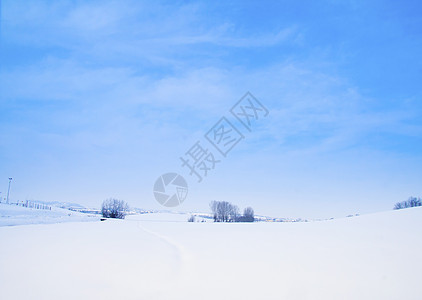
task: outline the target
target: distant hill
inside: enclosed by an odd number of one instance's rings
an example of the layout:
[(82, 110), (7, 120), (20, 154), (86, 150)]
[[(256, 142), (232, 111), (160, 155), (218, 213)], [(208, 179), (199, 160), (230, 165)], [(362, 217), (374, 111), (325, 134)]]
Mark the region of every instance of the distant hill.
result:
[(42, 203), (51, 206), (67, 209), (73, 208), (74, 209), (84, 209), (87, 207), (77, 203), (64, 202), (54, 201), (49, 202), (41, 201), (35, 201), (33, 202)]

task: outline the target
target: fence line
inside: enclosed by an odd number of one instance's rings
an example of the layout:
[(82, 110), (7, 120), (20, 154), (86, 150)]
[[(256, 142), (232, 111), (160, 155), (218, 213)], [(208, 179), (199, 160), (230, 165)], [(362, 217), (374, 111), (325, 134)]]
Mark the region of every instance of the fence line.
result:
[(45, 210), (51, 210), (51, 206), (46, 205), (42, 203), (39, 203), (34, 201), (26, 200), (25, 202), (23, 201), (19, 201), (15, 203), (11, 203), (8, 205), (14, 205), (19, 206), (36, 209)]

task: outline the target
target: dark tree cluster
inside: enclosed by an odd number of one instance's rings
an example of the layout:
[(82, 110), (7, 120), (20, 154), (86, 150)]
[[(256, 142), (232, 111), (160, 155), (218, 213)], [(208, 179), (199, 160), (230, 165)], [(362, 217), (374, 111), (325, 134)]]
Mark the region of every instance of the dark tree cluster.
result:
[(239, 216), (238, 221), (239, 222), (254, 222), (254, 210), (250, 207), (248, 207), (244, 209), (244, 212), (242, 216)]
[(421, 198), (411, 197), (406, 201), (399, 202), (395, 204), (394, 209), (400, 209), (412, 207), (422, 206), (422, 202)]
[(210, 204), (210, 208), (213, 215), (214, 222), (254, 222), (254, 210), (250, 207), (245, 208), (243, 215), (240, 214), (240, 210), (237, 206), (225, 201), (212, 201)]
[(102, 216), (106, 218), (113, 218), (124, 219), (126, 215), (128, 210), (128, 206), (123, 200), (119, 200), (111, 198), (106, 200), (105, 200), (102, 205)]

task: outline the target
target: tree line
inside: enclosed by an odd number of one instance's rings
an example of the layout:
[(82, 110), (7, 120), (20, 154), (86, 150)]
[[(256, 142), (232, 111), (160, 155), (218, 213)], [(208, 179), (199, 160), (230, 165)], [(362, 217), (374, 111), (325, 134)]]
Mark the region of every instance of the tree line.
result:
[(210, 208), (213, 216), (214, 222), (254, 222), (255, 218), (254, 217), (254, 210), (250, 207), (245, 208), (242, 215), (237, 206), (225, 201), (212, 201), (210, 204)]
[(421, 198), (411, 197), (408, 200), (400, 202), (397, 202), (394, 207), (394, 209), (401, 209), (405, 208), (422, 206), (422, 202)]

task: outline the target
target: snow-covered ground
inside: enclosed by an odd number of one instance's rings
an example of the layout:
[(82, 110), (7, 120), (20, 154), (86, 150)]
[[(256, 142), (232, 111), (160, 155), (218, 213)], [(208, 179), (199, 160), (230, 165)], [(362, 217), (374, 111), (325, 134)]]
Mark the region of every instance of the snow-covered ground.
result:
[(187, 223), (187, 215), (169, 214), (149, 214), (130, 216), (125, 220), (108, 220), (104, 222), (78, 222), (43, 225), (0, 227), (0, 299), (166, 299), (372, 299), (421, 299), (422, 292), (420, 282), (422, 240), (420, 232), (422, 225), (422, 207), (321, 222), (295, 223)]
[(0, 202), (0, 226), (9, 226), (33, 224), (47, 224), (67, 222), (84, 221), (97, 221), (101, 218), (98, 216), (85, 214), (64, 209), (52, 206), (50, 210), (30, 208), (14, 205), (8, 205)]

